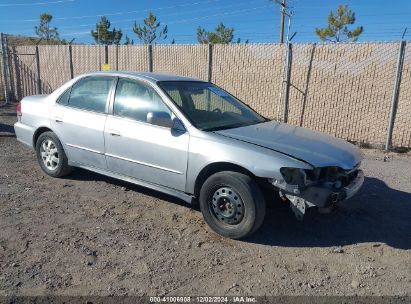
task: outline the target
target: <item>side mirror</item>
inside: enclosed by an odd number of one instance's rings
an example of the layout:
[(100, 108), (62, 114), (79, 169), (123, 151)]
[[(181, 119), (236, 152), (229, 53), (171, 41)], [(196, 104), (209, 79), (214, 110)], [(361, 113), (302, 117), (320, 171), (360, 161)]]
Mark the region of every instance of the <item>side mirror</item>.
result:
[(166, 127), (171, 128), (173, 125), (174, 124), (172, 118), (171, 120), (171, 116), (166, 112), (149, 112), (147, 115), (147, 122), (151, 124)]
[(171, 116), (166, 112), (149, 112), (147, 115), (147, 122), (151, 124), (165, 127), (170, 128), (173, 130), (178, 131), (185, 132), (186, 130), (182, 122), (177, 118), (171, 119)]
[(186, 132), (186, 130), (183, 124), (180, 119), (179, 119), (175, 117), (173, 120), (173, 126), (170, 128), (175, 131)]

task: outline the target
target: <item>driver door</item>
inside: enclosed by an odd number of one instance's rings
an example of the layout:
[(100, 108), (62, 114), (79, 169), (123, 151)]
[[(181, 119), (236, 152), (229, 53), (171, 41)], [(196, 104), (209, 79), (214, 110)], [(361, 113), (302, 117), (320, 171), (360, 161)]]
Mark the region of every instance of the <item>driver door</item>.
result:
[(105, 126), (104, 134), (107, 165), (109, 170), (129, 177), (183, 191), (185, 190), (189, 137), (188, 132), (174, 130), (170, 128), (151, 124), (147, 120), (147, 114), (151, 112), (166, 112), (173, 118), (173, 113), (163, 102), (161, 98), (149, 84), (132, 79), (124, 78), (119, 78), (114, 98), (112, 115), (108, 115)]

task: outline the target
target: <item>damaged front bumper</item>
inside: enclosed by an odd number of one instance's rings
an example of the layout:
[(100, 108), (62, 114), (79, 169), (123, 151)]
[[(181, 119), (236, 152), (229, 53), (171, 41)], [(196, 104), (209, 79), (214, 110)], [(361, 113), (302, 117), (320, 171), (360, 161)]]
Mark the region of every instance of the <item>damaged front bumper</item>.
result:
[(358, 172), (357, 176), (348, 186), (344, 187), (343, 191), (345, 192), (345, 198), (343, 199), (348, 199), (355, 195), (360, 189), (365, 179), (364, 174), (362, 170), (358, 170)]
[(316, 206), (320, 208), (327, 208), (332, 206), (336, 203), (343, 200), (348, 199), (355, 195), (360, 189), (364, 181), (364, 174), (362, 170), (358, 170), (356, 177), (347, 185), (341, 189), (337, 191), (328, 188), (317, 186), (308, 187), (308, 188), (301, 192), (298, 196), (294, 194), (288, 193), (280, 193), (287, 198), (290, 202), (291, 207), (297, 218), (301, 221), (305, 213), (306, 208)]

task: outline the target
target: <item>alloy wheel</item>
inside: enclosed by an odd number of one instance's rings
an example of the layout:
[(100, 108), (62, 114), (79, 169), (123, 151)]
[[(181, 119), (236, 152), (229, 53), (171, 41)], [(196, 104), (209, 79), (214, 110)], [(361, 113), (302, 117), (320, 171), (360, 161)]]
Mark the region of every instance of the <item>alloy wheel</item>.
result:
[(59, 163), (59, 157), (58, 150), (54, 142), (50, 139), (45, 139), (42, 143), (40, 147), (40, 151), (42, 160), (47, 169), (52, 171), (56, 169)]

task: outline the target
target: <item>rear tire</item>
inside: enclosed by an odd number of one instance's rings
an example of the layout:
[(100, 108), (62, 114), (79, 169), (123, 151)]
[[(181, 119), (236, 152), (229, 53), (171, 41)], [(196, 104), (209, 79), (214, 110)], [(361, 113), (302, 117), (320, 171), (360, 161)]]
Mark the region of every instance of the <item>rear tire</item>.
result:
[(262, 225), (265, 215), (266, 207), (263, 195), (258, 185), (251, 177), (237, 172), (223, 171), (211, 175), (204, 183), (200, 191), (200, 206), (204, 219), (211, 228), (217, 233), (225, 237), (233, 239), (239, 239), (247, 237), (256, 231)]
[(38, 138), (36, 144), (36, 149), (37, 159), (41, 168), (44, 172), (50, 176), (55, 177), (60, 177), (64, 176), (68, 174), (72, 171), (72, 167), (68, 165), (68, 160), (61, 143), (58, 138), (54, 133), (49, 131), (41, 134)]

